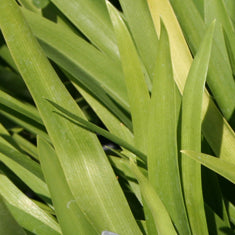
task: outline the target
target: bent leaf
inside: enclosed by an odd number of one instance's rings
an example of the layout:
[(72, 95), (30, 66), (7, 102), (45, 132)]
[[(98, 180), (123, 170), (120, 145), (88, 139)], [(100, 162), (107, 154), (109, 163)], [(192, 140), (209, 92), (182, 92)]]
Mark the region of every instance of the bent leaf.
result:
[[(18, 6), (14, 0), (3, 0), (0, 6), (0, 26), (13, 58), (22, 76), (30, 91), (46, 127), (51, 140), (54, 146), (70, 189), (78, 205), (87, 215), (98, 231), (102, 231), (104, 227), (111, 231), (117, 231), (117, 233), (130, 234), (141, 234), (140, 230), (133, 216), (126, 200), (109, 162), (96, 136), (56, 114), (53, 106), (46, 101), (46, 99), (51, 100), (66, 109), (74, 111), (76, 115), (85, 118), (84, 115), (75, 102), (60, 80), (45, 56), (37, 41), (33, 36)], [(115, 213), (113, 213), (113, 208), (116, 208)]]
[(198, 162), (203, 165), (207, 167), (220, 175), (224, 177), (230, 181), (235, 184), (235, 164), (233, 164), (229, 162), (213, 156), (207, 154), (199, 153), (198, 153), (194, 151), (186, 150), (182, 150), (180, 151)]

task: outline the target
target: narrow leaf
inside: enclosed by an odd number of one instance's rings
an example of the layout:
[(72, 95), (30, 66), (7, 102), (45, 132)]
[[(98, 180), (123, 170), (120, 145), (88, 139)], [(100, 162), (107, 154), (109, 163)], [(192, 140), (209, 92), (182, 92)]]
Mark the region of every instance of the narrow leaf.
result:
[[(154, 79), (149, 113), (148, 144), (148, 168), (149, 180), (167, 209), (168, 212), (179, 234), (190, 234), (190, 230), (183, 199), (178, 162), (177, 139), (177, 123), (179, 115), (179, 106), (180, 108), (179, 94), (173, 78), (173, 74), (171, 64), (171, 60), (167, 33), (165, 28), (162, 24), (161, 33), (158, 50), (157, 63), (155, 72), (156, 76)], [(169, 187), (165, 187), (166, 181)]]
[(127, 94), (123, 74), (121, 70), (120, 63), (116, 63), (109, 59), (109, 57), (103, 54), (84, 40), (69, 30), (66, 30), (60, 25), (53, 23), (38, 15), (22, 9), (25, 16), (33, 32), (40, 40), (40, 42), (48, 57), (51, 59), (73, 76), (74, 77), (69, 77), (73, 82), (81, 86), (82, 85), (110, 109), (114, 113), (121, 119), (125, 119), (110, 97), (111, 97), (122, 107), (126, 110), (128, 110), (129, 106), (127, 98)]
[(89, 0), (70, 0), (69, 2), (65, 0), (51, 0), (68, 18), (71, 22), (89, 38), (91, 42), (95, 45), (102, 51), (108, 55), (115, 60), (118, 60), (119, 55), (113, 31), (104, 0), (97, 1)]
[[(224, 56), (223, 50), (216, 40), (213, 42), (212, 53), (208, 74), (207, 82), (213, 95), (226, 119), (229, 120), (234, 112), (235, 104), (235, 85), (230, 66), (229, 61)], [(206, 26), (202, 19), (193, 2), (193, 0), (170, 0), (172, 6), (183, 30), (187, 39), (187, 40), (194, 55), (198, 51), (200, 43), (205, 34)]]
[(145, 162), (147, 161), (146, 159), (146, 155), (130, 144), (129, 143), (118, 136), (114, 135), (102, 128), (78, 116), (77, 116), (73, 113), (72, 113), (53, 102), (48, 100), (48, 102), (52, 104), (56, 109), (60, 111), (56, 114), (60, 115), (76, 125), (80, 126), (91, 131), (92, 132), (97, 133), (115, 143), (125, 148), (138, 156)]
[(185, 154), (195, 160), (201, 164), (205, 166), (224, 177), (230, 181), (235, 184), (235, 164), (233, 164), (231, 163), (216, 157), (201, 153), (195, 152), (196, 151), (185, 150), (180, 151)]
[(171, 221), (171, 219), (164, 205), (147, 179), (140, 171), (136, 165), (133, 161), (130, 161), (131, 167), (134, 174), (135, 174), (140, 185), (141, 193), (143, 197), (153, 216), (156, 228), (158, 232), (158, 235), (164, 235), (168, 234), (171, 235), (175, 235), (177, 234), (173, 225)]
[(94, 229), (91, 224), (87, 219), (84, 213), (80, 209), (76, 203), (76, 201), (73, 196), (69, 188), (64, 175), (62, 169), (55, 153), (50, 145), (44, 140), (38, 137), (38, 146), (40, 162), (50, 191), (52, 196), (53, 202), (54, 208), (55, 206), (56, 215), (58, 219), (63, 233), (65, 234), (69, 234), (73, 235), (78, 234), (98, 234)]
[[(83, 129), (54, 113), (55, 110), (52, 105), (48, 103), (46, 99), (53, 101), (62, 107), (69, 110), (73, 110), (76, 115), (84, 118), (84, 115), (70, 95), (60, 80), (45, 56), (42, 50), (32, 34), (18, 6), (14, 0), (3, 0), (0, 6), (0, 26), (11, 53), (16, 64), (33, 97), (56, 151), (70, 189), (75, 199), (79, 206), (87, 215), (94, 224), (97, 230), (101, 232), (104, 227), (111, 231), (126, 234), (141, 234), (114, 173), (96, 136)], [(115, 207), (115, 213), (112, 212)]]
[[(212, 44), (212, 40), (214, 29), (214, 22), (208, 29), (203, 41), (191, 67), (185, 87), (182, 102), (182, 118), (181, 141), (181, 148), (191, 149), (196, 151), (200, 151), (201, 145), (201, 115), (203, 95), (210, 56)], [(190, 159), (182, 158), (182, 176), (184, 195), (189, 219), (193, 235), (194, 234), (208, 234), (203, 199), (201, 181), (201, 166)]]
[(133, 1), (129, 0), (121, 0), (120, 2), (129, 27), (132, 34), (138, 50), (139, 54), (148, 73), (148, 74), (152, 80), (153, 75), (154, 76), (156, 60), (158, 40), (157, 36), (148, 6), (147, 1), (137, 0)]
[(22, 228), (18, 225), (14, 218), (9, 211), (4, 203), (4, 202), (1, 197), (0, 200), (0, 214), (1, 218), (0, 223), (0, 234), (15, 235), (26, 235), (26, 234)]
[[(198, 16), (195, 12), (195, 6), (193, 5), (191, 0), (184, 3), (175, 0), (170, 2), (166, 0), (148, 0), (149, 7), (154, 23), (156, 31), (160, 36), (160, 15), (169, 33), (169, 37), (174, 76), (179, 89), (182, 95), (186, 80), (192, 61), (192, 57), (183, 35), (182, 30), (179, 25), (179, 22), (186, 23)], [(230, 159), (233, 163), (234, 158), (232, 153), (235, 151), (235, 135), (224, 118), (221, 114), (214, 102), (207, 92), (204, 92), (202, 113), (203, 119), (203, 125), (202, 127), (203, 133), (214, 152), (219, 156), (225, 159)], [(187, 5), (187, 10), (190, 10), (192, 15), (188, 14), (186, 18), (182, 19), (186, 12), (181, 9), (185, 9), (185, 5)], [(195, 33), (195, 28), (199, 26), (197, 24), (189, 35), (194, 36)], [(230, 2), (231, 9), (235, 9), (234, 1), (232, 0)], [(178, 18), (175, 16), (177, 12)], [(191, 22), (188, 26), (192, 26)], [(196, 24), (198, 20), (195, 20)], [(200, 17), (199, 21), (201, 21)]]
[(46, 184), (45, 184), (41, 169), (38, 163), (37, 163), (28, 157), (28, 156), (21, 153), (11, 147), (9, 147), (3, 143), (0, 142), (0, 160), (8, 167), (27, 185), (39, 196), (46, 200), (50, 199), (50, 195)]
[(1, 173), (0, 176), (0, 193), (4, 199), (7, 203), (7, 206), (19, 224), (20, 225), (30, 231), (39, 235), (56, 235), (61, 234), (60, 228), (58, 224), (53, 217), (37, 206), (32, 200), (28, 198), (8, 179), (5, 175)]
[(133, 42), (126, 26), (121, 17), (117, 13), (110, 3), (107, 0), (107, 4), (117, 39), (119, 50), (121, 58), (122, 66), (125, 78), (126, 84), (130, 105), (133, 127), (135, 143), (137, 148), (144, 152), (146, 151), (146, 145), (147, 147), (145, 132), (146, 134), (146, 118), (148, 114), (148, 107), (150, 99), (141, 64), (136, 50)]

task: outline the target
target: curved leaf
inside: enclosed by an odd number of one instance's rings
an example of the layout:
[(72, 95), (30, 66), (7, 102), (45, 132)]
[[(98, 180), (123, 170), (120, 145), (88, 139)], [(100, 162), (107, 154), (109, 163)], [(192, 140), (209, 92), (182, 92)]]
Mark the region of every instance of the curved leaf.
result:
[[(211, 51), (214, 28), (214, 23), (209, 28), (202, 42), (199, 50), (192, 64), (185, 86), (182, 101), (182, 117), (181, 140), (181, 148), (200, 151), (201, 145), (201, 115), (203, 95)], [(193, 235), (194, 234), (208, 234), (208, 231), (206, 221), (202, 191), (201, 180), (201, 166), (190, 159), (182, 158), (182, 174), (183, 188), (187, 211)]]
[(96, 136), (83, 129), (54, 113), (55, 110), (52, 105), (47, 102), (46, 99), (53, 101), (65, 109), (72, 110), (77, 115), (84, 118), (84, 115), (63, 85), (59, 78), (46, 58), (42, 50), (32, 34), (19, 8), (14, 0), (4, 0), (0, 6), (0, 26), (14, 60), (21, 74), (31, 93), (42, 118), (55, 149), (63, 170), (70, 189), (78, 205), (94, 223), (95, 228), (101, 232), (105, 228), (118, 233), (129, 234), (140, 234), (140, 231), (112, 169)]

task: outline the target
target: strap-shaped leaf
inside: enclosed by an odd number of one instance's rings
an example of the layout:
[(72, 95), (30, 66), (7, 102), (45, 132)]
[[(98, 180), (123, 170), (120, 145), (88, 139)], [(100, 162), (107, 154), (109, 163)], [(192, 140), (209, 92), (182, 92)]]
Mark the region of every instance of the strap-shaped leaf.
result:
[[(207, 82), (222, 112), (227, 120), (229, 120), (234, 112), (235, 104), (235, 85), (230, 66), (229, 62), (224, 56), (223, 50), (218, 42), (215, 41), (212, 48), (212, 55), (208, 72), (208, 77)], [(193, 2), (193, 0), (170, 0), (171, 3), (186, 37), (191, 49), (194, 54), (198, 51), (200, 43), (204, 35), (206, 30), (206, 26), (202, 19)]]
[(38, 15), (23, 9), (22, 10), (35, 36), (40, 40), (41, 44), (47, 55), (51, 59), (73, 76), (72, 79), (74, 83), (81, 84), (87, 89), (103, 103), (122, 120), (123, 115), (110, 98), (109, 95), (121, 106), (128, 111), (129, 106), (124, 79), (120, 64), (109, 59), (109, 57), (103, 54), (87, 42), (69, 30), (60, 25), (53, 23)]
[(120, 54), (122, 65), (123, 70), (125, 78), (131, 113), (133, 125), (134, 136), (136, 147), (145, 153), (147, 145), (146, 138), (146, 125), (148, 112), (148, 108), (150, 99), (147, 86), (143, 72), (140, 60), (137, 53), (135, 46), (124, 22), (120, 16), (109, 2), (107, 0), (107, 4), (114, 29), (117, 38), (117, 42)]
[[(188, 149), (198, 151), (200, 151), (201, 145), (201, 115), (203, 95), (211, 51), (214, 28), (214, 23), (209, 28), (202, 42), (199, 50), (192, 64), (185, 86), (182, 101), (182, 112), (181, 145), (181, 149)], [(182, 174), (183, 188), (187, 211), (193, 235), (194, 234), (208, 234), (204, 206), (201, 183), (201, 166), (190, 159), (182, 158)]]
[(2, 91), (0, 91), (0, 113), (1, 113), (8, 118), (31, 132), (42, 136), (48, 140), (48, 136), (39, 114), (35, 107), (29, 104), (25, 103), (24, 103)]
[(146, 155), (130, 144), (124, 139), (120, 138), (118, 137), (120, 136), (115, 135), (104, 129), (86, 120), (85, 119), (75, 115), (76, 114), (72, 113), (58, 105), (53, 102), (49, 101), (48, 102), (52, 105), (60, 112), (56, 112), (57, 114), (62, 116), (63, 117), (76, 125), (83, 127), (85, 129), (87, 129), (92, 132), (99, 134), (104, 137), (117, 144), (125, 148), (131, 152), (135, 154), (146, 163), (147, 159)]
[(96, 136), (77, 126), (53, 112), (55, 110), (52, 105), (48, 103), (46, 99), (51, 100), (66, 109), (74, 111), (77, 116), (85, 117), (62, 83), (46, 58), (42, 50), (32, 34), (19, 8), (14, 0), (3, 0), (0, 6), (0, 26), (11, 53), (16, 64), (33, 97), (55, 149), (63, 170), (70, 189), (76, 201), (81, 209), (85, 212), (96, 228), (100, 233), (105, 228), (118, 233), (129, 234), (140, 234), (140, 231), (111, 167)]
[(85, 214), (81, 211), (76, 202), (69, 188), (64, 175), (63, 171), (57, 158), (56, 154), (50, 145), (46, 141), (39, 137), (38, 138), (38, 148), (40, 161), (44, 175), (53, 199), (53, 204), (55, 208), (57, 218), (58, 218), (63, 234), (69, 234), (73, 235), (78, 234), (97, 234), (92, 225), (87, 219)]
[(39, 207), (30, 199), (23, 193), (1, 172), (0, 175), (0, 193), (4, 199), (8, 208), (11, 212), (18, 223), (20, 225), (30, 231), (39, 235), (56, 235), (61, 234), (61, 231), (59, 225), (51, 215)]
[(170, 217), (164, 205), (156, 192), (148, 180), (141, 172), (133, 161), (131, 160), (130, 162), (133, 173), (135, 174), (138, 181), (140, 185), (141, 193), (147, 205), (153, 216), (158, 235), (164, 235), (168, 234), (171, 235), (175, 235), (177, 234), (173, 225)]
[(26, 235), (25, 231), (19, 226), (10, 212), (7, 208), (1, 196), (0, 198), (0, 213), (1, 217), (0, 224), (0, 234), (4, 234), (13, 235), (17, 234), (18, 235)]
[(94, 1), (92, 0), (72, 0), (68, 1), (64, 0), (51, 0), (68, 18), (78, 29), (82, 31), (85, 36), (95, 45), (102, 51), (112, 58), (118, 61), (119, 54), (114, 34), (110, 20), (108, 16), (107, 8), (106, 7), (105, 0)]
[(158, 40), (151, 16), (148, 6), (147, 1), (137, 0), (134, 1), (130, 0), (121, 0), (120, 2), (129, 27), (133, 37), (140, 56), (142, 61), (146, 68), (151, 79), (153, 78), (155, 70), (157, 51)]
[(194, 160), (205, 166), (224, 177), (230, 181), (235, 184), (235, 164), (233, 164), (229, 162), (213, 156), (207, 154), (199, 153), (194, 151), (186, 150), (184, 150), (180, 151)]
[[(172, 70), (169, 43), (167, 33), (165, 28), (162, 24), (161, 33), (158, 50), (157, 62), (153, 84), (150, 107), (149, 114), (148, 143), (148, 168), (149, 180), (167, 209), (168, 212), (179, 234), (190, 234), (190, 230), (185, 208), (181, 186), (178, 162), (177, 139), (177, 125), (179, 117), (180, 100), (180, 95), (175, 83)], [(166, 182), (168, 182), (168, 187), (166, 187)]]
[[(190, 28), (192, 24), (187, 22), (192, 19), (198, 24), (198, 20), (194, 20), (198, 18), (201, 23), (201, 20), (199, 14), (195, 12), (195, 5), (192, 4), (192, 1), (185, 1), (185, 5), (180, 1), (172, 0), (170, 5), (169, 1), (163, 0), (148, 0), (148, 3), (157, 33), (160, 34), (160, 15), (169, 33), (169, 37), (174, 76), (179, 89), (182, 94), (190, 66), (192, 62), (192, 58), (188, 47), (186, 43), (178, 22), (186, 23)], [(233, 163), (234, 159), (233, 153), (235, 150), (235, 135), (222, 115), (207, 92), (205, 90), (203, 100), (203, 107), (202, 111), (203, 121), (202, 129), (203, 133), (215, 154), (225, 159), (230, 159)], [(192, 17), (189, 13), (186, 17), (184, 9), (186, 4), (187, 10), (191, 11)], [(192, 37), (195, 34), (194, 29), (198, 27), (198, 25), (196, 25), (190, 34)], [(178, 14), (178, 21), (176, 17), (175, 12)], [(184, 20), (180, 18), (185, 17)], [(172, 6), (174, 8), (173, 12)]]
[(13, 148), (8, 146), (0, 141), (0, 160), (10, 169), (27, 185), (40, 197), (41, 197), (47, 201), (50, 197), (49, 191), (47, 186), (44, 180), (41, 169), (39, 164), (34, 161), (27, 156), (19, 152)]

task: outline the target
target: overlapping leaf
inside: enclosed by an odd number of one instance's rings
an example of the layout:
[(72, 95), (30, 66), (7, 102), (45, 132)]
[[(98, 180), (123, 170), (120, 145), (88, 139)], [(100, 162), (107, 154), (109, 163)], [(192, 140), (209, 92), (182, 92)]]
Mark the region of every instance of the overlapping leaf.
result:
[[(214, 29), (214, 23), (209, 28), (202, 42), (199, 50), (192, 64), (185, 86), (182, 101), (182, 115), (181, 148), (199, 151), (201, 150), (201, 115), (203, 95), (211, 50), (212, 44), (212, 40)], [(184, 196), (187, 210), (192, 231), (193, 234), (208, 234), (208, 231), (206, 221), (202, 191), (201, 180), (201, 169), (199, 164), (195, 164), (191, 159), (182, 158), (182, 176)]]
[[(0, 26), (12, 55), (22, 76), (30, 91), (33, 97), (54, 146), (70, 189), (75, 199), (79, 206), (93, 222), (97, 230), (101, 232), (105, 228), (118, 233), (131, 234), (140, 234), (140, 232), (110, 165), (97, 139), (94, 135), (64, 119), (54, 112), (54, 108), (48, 103), (46, 99), (53, 101), (64, 108), (75, 111), (77, 116), (85, 117), (59, 79), (49, 63), (39, 45), (33, 36), (22, 15), (16, 3), (12, 0), (4, 0), (1, 5), (0, 10)], [(117, 209), (113, 214), (113, 208)]]

